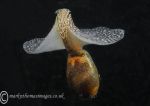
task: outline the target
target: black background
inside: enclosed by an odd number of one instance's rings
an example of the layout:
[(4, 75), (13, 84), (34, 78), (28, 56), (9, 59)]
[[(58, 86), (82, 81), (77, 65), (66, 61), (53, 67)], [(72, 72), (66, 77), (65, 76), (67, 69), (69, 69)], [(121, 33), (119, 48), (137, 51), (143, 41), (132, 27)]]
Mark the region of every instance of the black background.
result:
[[(94, 106), (98, 105), (103, 106), (150, 106), (150, 71), (148, 68), (148, 63), (150, 51), (150, 4), (149, 0), (0, 0), (0, 91), (5, 90), (10, 94), (24, 93), (37, 94), (59, 94), (64, 93), (66, 100), (58, 99), (24, 99), (20, 100), (16, 99), (10, 99), (7, 105), (21, 105), (25, 106), (29, 105), (38, 106), (73, 105), (87, 105)], [(91, 54), (101, 76), (101, 85), (100, 90), (96, 98), (91, 100), (89, 99), (81, 99), (68, 87), (65, 74), (66, 66), (67, 54), (65, 50), (33, 55), (26, 54), (22, 48), (22, 43), (36, 37), (45, 37), (50, 30), (54, 22), (56, 16), (54, 13), (56, 10), (64, 7), (70, 9), (75, 23), (80, 28), (90, 28), (98, 26), (104, 26), (112, 28), (121, 28), (125, 30), (125, 38), (119, 42), (115, 44), (107, 46), (101, 46), (91, 45), (84, 48)]]

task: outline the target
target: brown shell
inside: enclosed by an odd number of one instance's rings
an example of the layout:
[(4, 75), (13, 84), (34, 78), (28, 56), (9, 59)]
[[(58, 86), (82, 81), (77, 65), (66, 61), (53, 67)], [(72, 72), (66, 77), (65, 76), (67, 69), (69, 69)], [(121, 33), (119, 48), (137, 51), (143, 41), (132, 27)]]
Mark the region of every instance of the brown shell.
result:
[(77, 55), (73, 55), (69, 54), (68, 56), (67, 69), (67, 79), (70, 86), (76, 91), (81, 94), (83, 94), (91, 96), (95, 96), (97, 94), (99, 87), (99, 75), (96, 67), (92, 59), (88, 53), (84, 50), (83, 50), (81, 51), (80, 52), (80, 56), (79, 54)]
[(83, 49), (84, 42), (79, 39), (75, 36), (73, 32), (77, 29), (73, 23), (73, 21), (69, 10), (67, 9), (62, 9), (58, 11), (57, 12), (56, 22), (58, 23), (57, 29), (62, 39), (66, 49), (67, 49), (69, 56), (68, 54), (67, 71), (67, 79), (69, 84), (73, 89), (79, 93), (88, 95), (93, 96), (94, 96), (97, 94), (99, 87), (99, 75), (96, 67), (92, 59), (88, 53), (84, 50)]

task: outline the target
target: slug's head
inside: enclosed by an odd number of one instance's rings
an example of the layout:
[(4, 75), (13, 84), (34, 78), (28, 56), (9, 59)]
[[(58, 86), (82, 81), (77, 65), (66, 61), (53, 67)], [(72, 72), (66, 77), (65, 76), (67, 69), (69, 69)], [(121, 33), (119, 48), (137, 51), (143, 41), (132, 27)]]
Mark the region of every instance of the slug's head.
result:
[(80, 43), (82, 43), (75, 37), (74, 37), (73, 33), (70, 31), (73, 31), (75, 27), (72, 19), (71, 12), (69, 9), (60, 9), (55, 12), (57, 14), (56, 19), (57, 31), (59, 34), (59, 35), (62, 39), (65, 46), (68, 51), (76, 51), (81, 49), (82, 48)]
[(61, 9), (56, 10), (56, 12), (54, 13), (59, 14), (69, 14), (70, 12), (70, 10), (65, 8)]
[(71, 14), (69, 13), (72, 12), (68, 9), (58, 9), (55, 13), (57, 14), (56, 19), (59, 24), (63, 24), (68, 26), (69, 24), (69, 22), (71, 18)]
[(57, 25), (57, 29), (59, 33), (63, 40), (64, 39), (67, 37), (67, 30), (70, 25), (70, 21), (72, 20), (71, 17), (70, 10), (68, 9), (58, 9), (55, 13), (57, 14), (56, 19)]

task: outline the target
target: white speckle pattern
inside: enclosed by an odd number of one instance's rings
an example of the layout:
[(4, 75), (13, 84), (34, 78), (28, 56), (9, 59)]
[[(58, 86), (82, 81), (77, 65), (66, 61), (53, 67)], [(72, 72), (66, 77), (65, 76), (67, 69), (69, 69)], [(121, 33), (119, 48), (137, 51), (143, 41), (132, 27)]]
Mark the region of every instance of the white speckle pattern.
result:
[(23, 48), (28, 54), (32, 54), (32, 53), (41, 43), (44, 39), (45, 38), (37, 38), (27, 41), (23, 44)]
[[(57, 50), (65, 49), (65, 47), (64, 43), (67, 37), (69, 36), (73, 36), (73, 40), (69, 42), (73, 42), (74, 41), (76, 43), (77, 39), (81, 44), (82, 42), (82, 46), (90, 44), (103, 45), (107, 45), (112, 44), (119, 41), (120, 40), (124, 37), (124, 30), (120, 29), (112, 29), (105, 27), (98, 27), (90, 29), (80, 29), (77, 27), (75, 25), (73, 21), (69, 10), (67, 9), (60, 9), (57, 13), (56, 20), (54, 25), (48, 35), (44, 38), (36, 38), (29, 41), (27, 41), (23, 44), (23, 48), (27, 53), (31, 54), (35, 54), (52, 51)], [(70, 31), (71, 33), (71, 35), (67, 35), (68, 33), (66, 32)], [(69, 45), (70, 47), (72, 46), (70, 45)]]
[(120, 29), (112, 29), (105, 27), (95, 27), (97, 28), (88, 29), (84, 29), (74, 30), (75, 35), (80, 36), (78, 37), (82, 37), (86, 39), (91, 40), (93, 42), (94, 42), (99, 45), (107, 45), (112, 44), (120, 40), (124, 37), (124, 30)]

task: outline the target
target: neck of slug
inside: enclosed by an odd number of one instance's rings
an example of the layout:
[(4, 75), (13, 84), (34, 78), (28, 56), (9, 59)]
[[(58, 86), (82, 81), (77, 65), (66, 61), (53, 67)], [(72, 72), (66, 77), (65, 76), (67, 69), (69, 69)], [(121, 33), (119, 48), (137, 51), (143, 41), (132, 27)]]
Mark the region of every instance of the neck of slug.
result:
[(82, 50), (83, 50), (83, 46), (82, 42), (78, 39), (77, 39), (75, 35), (73, 35), (73, 32), (72, 34), (70, 30), (67, 30), (67, 36), (64, 40), (63, 38), (63, 42), (65, 46), (65, 47), (69, 54), (73, 55), (77, 54), (75, 55), (80, 55)]
[(74, 55), (74, 54), (78, 55), (82, 53), (79, 52), (83, 50), (83, 42), (74, 35), (73, 30), (74, 32), (74, 28), (76, 28), (71, 17), (71, 16), (72, 15), (67, 13), (63, 11), (59, 13), (56, 18), (57, 30), (59, 34), (60, 38), (61, 37), (65, 47), (69, 54)]

